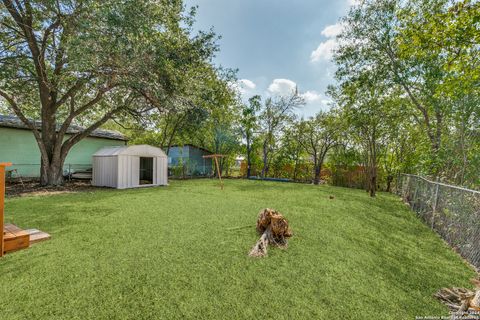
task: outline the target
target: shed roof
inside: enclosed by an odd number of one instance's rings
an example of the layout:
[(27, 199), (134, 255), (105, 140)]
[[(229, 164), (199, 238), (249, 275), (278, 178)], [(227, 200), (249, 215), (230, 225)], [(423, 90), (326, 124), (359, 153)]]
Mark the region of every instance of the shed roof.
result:
[[(30, 130), (30, 128), (21, 121), (18, 117), (6, 115), (0, 115), (0, 127), (4, 127), (22, 129)], [(108, 139), (126, 141), (128, 140), (124, 135), (116, 131), (110, 130), (96, 129), (88, 136), (93, 137), (104, 138)], [(75, 125), (71, 125), (66, 132), (69, 134), (74, 134), (86, 130), (83, 127)], [(41, 129), (41, 121), (28, 119), (33, 122), (38, 129)]]
[(130, 146), (105, 147), (96, 152), (93, 156), (96, 157), (106, 157), (124, 155), (129, 155), (145, 157), (167, 157), (163, 150), (159, 148), (148, 145), (133, 145)]

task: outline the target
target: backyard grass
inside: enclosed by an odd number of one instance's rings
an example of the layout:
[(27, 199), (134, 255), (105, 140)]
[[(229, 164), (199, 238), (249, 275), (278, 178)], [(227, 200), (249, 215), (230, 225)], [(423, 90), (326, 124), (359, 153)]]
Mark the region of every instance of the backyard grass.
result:
[[(417, 316), (447, 315), (447, 309), (431, 296), (440, 288), (446, 286), (469, 286), (468, 280), (475, 274), (395, 196), (382, 193), (372, 200), (364, 191), (331, 187), (254, 181), (226, 180), (224, 192), (220, 190), (217, 181), (208, 180), (189, 181), (171, 181), (171, 186), (121, 191), (107, 190), (50, 196), (7, 199), (7, 220), (25, 228), (37, 228), (51, 233), (52, 239), (25, 250), (10, 254), (0, 261), (0, 319), (312, 319), (413, 319)], [(247, 253), (258, 238), (254, 227), (258, 211), (266, 207), (278, 209), (287, 217), (294, 232), (287, 250), (271, 249), (267, 258), (259, 259), (248, 258)]]

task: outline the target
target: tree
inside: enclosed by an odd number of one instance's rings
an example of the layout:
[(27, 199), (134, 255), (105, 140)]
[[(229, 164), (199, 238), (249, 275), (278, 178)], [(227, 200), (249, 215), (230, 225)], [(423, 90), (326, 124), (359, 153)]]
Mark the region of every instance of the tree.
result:
[(337, 132), (338, 128), (333, 115), (322, 111), (320, 111), (313, 117), (308, 120), (304, 120), (299, 123), (299, 130), (302, 134), (299, 139), (299, 143), (307, 153), (312, 158), (314, 166), (313, 179), (314, 184), (318, 185), (320, 181), (321, 170), (326, 157), (329, 150), (337, 144)]
[(442, 81), (438, 83), (439, 87), (437, 94), (444, 97), (451, 96), (461, 97), (465, 95), (478, 94), (479, 84), (480, 63), (478, 59), (478, 44), (480, 40), (480, 34), (478, 30), (478, 21), (480, 14), (480, 5), (479, 1), (463, 0), (454, 2), (443, 0), (429, 1), (411, 0), (399, 10), (398, 18), (401, 22), (399, 30), (401, 34), (399, 45), (402, 58), (406, 56), (414, 58), (418, 61), (429, 59), (434, 59), (440, 63), (439, 67), (442, 69)]
[(478, 135), (478, 118), (474, 109), (478, 110), (478, 99), (480, 84), (480, 62), (478, 58), (480, 35), (478, 31), (478, 21), (480, 14), (480, 2), (467, 0), (459, 1), (435, 1), (431, 3), (411, 0), (408, 4), (402, 7), (398, 16), (401, 22), (399, 42), (401, 60), (406, 58), (416, 61), (435, 61), (441, 77), (435, 84), (435, 90), (432, 94), (436, 99), (443, 102), (443, 133), (441, 143), (436, 161), (441, 169), (436, 177), (472, 187), (480, 180), (478, 173), (478, 158), (476, 156), (479, 144)]
[(120, 126), (130, 136), (130, 142), (134, 144), (148, 144), (164, 148), (168, 156), (170, 147), (175, 144), (183, 144), (182, 136), (188, 136), (199, 130), (208, 117), (210, 113), (202, 107), (192, 106), (189, 108), (172, 107), (165, 110), (157, 110), (146, 115), (142, 115), (138, 118), (126, 118), (122, 119)]
[[(480, 4), (475, 1), (463, 0), (459, 1), (437, 0), (430, 1), (418, 0), (364, 0), (354, 7), (342, 21), (343, 30), (338, 39), (339, 45), (334, 58), (338, 67), (336, 77), (340, 87), (348, 87), (348, 83), (363, 81), (364, 73), (375, 70), (377, 81), (384, 87), (390, 88), (379, 98), (372, 97), (372, 106), (391, 94), (393, 102), (402, 99), (402, 103), (394, 103), (393, 107), (400, 110), (403, 116), (395, 122), (404, 121), (400, 128), (404, 137), (415, 135), (415, 148), (407, 148), (405, 156), (410, 160), (414, 159), (415, 172), (472, 186), (479, 179), (478, 172), (472, 175), (478, 160), (477, 153), (479, 142), (475, 133), (477, 114), (470, 106), (476, 105), (480, 81), (479, 77), (480, 63), (478, 56), (478, 18), (480, 11)], [(387, 142), (391, 146), (383, 146), (381, 156), (386, 170), (403, 167), (396, 164), (392, 150), (400, 146), (401, 136)], [(386, 178), (392, 180), (390, 171)], [(406, 135), (405, 128), (409, 131)]]
[(260, 129), (262, 133), (262, 152), (263, 160), (262, 177), (264, 178), (268, 175), (270, 162), (269, 163), (271, 154), (275, 149), (276, 139), (292, 116), (292, 110), (305, 104), (304, 100), (296, 91), (287, 96), (282, 96), (274, 98), (268, 98), (265, 102), (259, 117)]
[[(441, 68), (443, 57), (434, 55), (418, 59), (405, 50), (406, 46), (399, 45), (405, 40), (401, 31), (403, 22), (399, 17), (402, 8), (399, 0), (371, 0), (364, 1), (353, 9), (343, 20), (344, 30), (339, 37), (341, 45), (335, 57), (339, 69), (337, 73), (337, 77), (344, 80), (358, 79), (365, 70), (375, 69), (381, 77), (393, 87), (399, 86), (407, 96), (414, 111), (415, 118), (419, 126), (429, 139), (432, 162), (429, 171), (434, 175), (438, 174), (440, 167), (438, 159), (441, 148), (445, 117), (449, 110), (449, 106), (435, 95), (445, 73)], [(423, 9), (436, 10), (442, 0), (438, 0), (421, 7), (416, 5), (415, 16), (424, 15)], [(404, 8), (410, 5), (415, 1), (408, 1)], [(410, 46), (410, 50), (414, 50), (415, 46)]]
[[(352, 130), (351, 133), (356, 141), (361, 145), (364, 157), (364, 162), (366, 170), (367, 182), (366, 188), (371, 197), (375, 197), (377, 188), (377, 175), (379, 150), (381, 147), (379, 142), (380, 136), (380, 132), (381, 120), (378, 116), (378, 111), (370, 109), (371, 105), (361, 104), (350, 104), (347, 111), (349, 123)], [(374, 103), (371, 99), (369, 102)]]
[(217, 99), (212, 101), (214, 105), (209, 111), (209, 116), (196, 131), (187, 134), (181, 137), (184, 142), (192, 143), (212, 151), (213, 153), (226, 155), (219, 160), (219, 168), (221, 172), (228, 171), (233, 159), (240, 150), (240, 134), (237, 121), (240, 117), (239, 110), (233, 92), (227, 91), (224, 100)]
[[(411, 173), (418, 169), (418, 150), (417, 146), (426, 144), (420, 140), (425, 138), (417, 129), (412, 118), (408, 113), (402, 112), (402, 105), (409, 102), (404, 99), (398, 98), (389, 100), (389, 107), (391, 110), (389, 119), (392, 119), (385, 128), (385, 138), (383, 148), (380, 153), (380, 164), (385, 174), (386, 182), (385, 192), (391, 192), (393, 183), (395, 178), (402, 173)], [(394, 111), (395, 117), (390, 116)]]
[(213, 131), (213, 149), (212, 149), (215, 154), (222, 154), (227, 156), (219, 159), (220, 173), (223, 173), (225, 169), (228, 176), (229, 163), (230, 157), (235, 156), (235, 152), (239, 150), (240, 143), (239, 142), (237, 132), (230, 127), (228, 123), (221, 123), (221, 122), (214, 126)]
[(381, 156), (381, 152), (385, 150), (385, 146), (388, 139), (387, 131), (391, 123), (399, 119), (398, 113), (399, 109), (396, 105), (396, 99), (400, 94), (392, 89), (388, 85), (379, 75), (380, 73), (376, 69), (364, 70), (358, 79), (343, 82), (339, 88), (330, 88), (329, 94), (339, 106), (346, 120), (348, 134), (354, 143), (360, 147), (363, 154), (367, 180), (366, 188), (371, 197), (375, 197), (377, 188), (378, 178), (378, 163)]
[(251, 174), (252, 164), (252, 151), (254, 135), (255, 131), (257, 128), (257, 113), (261, 107), (261, 96), (255, 95), (248, 100), (248, 104), (242, 104), (240, 123), (242, 134), (246, 144), (247, 173), (247, 178), (250, 178)]
[[(283, 159), (288, 164), (293, 164), (293, 172), (290, 179), (297, 180), (299, 175), (299, 168), (300, 164), (304, 157), (304, 151), (300, 142), (301, 137), (304, 135), (303, 131), (303, 127), (299, 125), (298, 119), (294, 119), (284, 128), (281, 141), (281, 145), (279, 153), (277, 157)], [(280, 168), (284, 169), (285, 167)]]
[[(132, 111), (139, 113), (151, 109), (149, 102), (155, 100), (159, 103), (183, 95), (191, 79), (198, 75), (198, 69), (208, 63), (216, 49), (214, 33), (192, 34), (193, 12), (184, 14), (182, 2), (165, 0), (150, 2), (129, 0), (125, 1), (61, 0), (25, 0), (21, 1), (2, 0), (0, 10), (0, 95), (8, 104), (9, 109), (32, 130), (41, 154), (41, 184), (46, 185), (58, 185), (63, 183), (63, 166), (66, 156), (73, 146), (116, 115)], [(86, 130), (71, 135), (66, 134), (72, 123), (84, 125)], [(32, 118), (42, 120), (39, 127)]]

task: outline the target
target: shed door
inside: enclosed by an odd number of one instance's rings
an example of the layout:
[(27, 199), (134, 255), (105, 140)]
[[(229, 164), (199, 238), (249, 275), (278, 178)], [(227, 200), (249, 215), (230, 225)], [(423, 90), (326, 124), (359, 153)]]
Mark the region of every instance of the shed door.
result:
[(154, 166), (153, 165), (154, 161), (153, 157), (140, 157), (139, 174), (139, 185), (149, 185), (153, 184), (153, 170)]

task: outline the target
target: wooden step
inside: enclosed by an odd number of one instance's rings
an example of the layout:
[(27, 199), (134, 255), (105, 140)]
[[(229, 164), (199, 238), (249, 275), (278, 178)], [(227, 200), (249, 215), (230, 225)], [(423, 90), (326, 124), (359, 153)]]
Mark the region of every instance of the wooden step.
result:
[(27, 248), (29, 247), (30, 237), (28, 233), (23, 230), (12, 224), (4, 224), (4, 251), (5, 253)]
[(44, 232), (37, 229), (28, 229), (24, 231), (29, 234), (29, 240), (30, 244), (32, 244), (50, 239), (51, 238), (50, 234)]
[(52, 237), (47, 233), (43, 232), (37, 229), (30, 229), (24, 230), (12, 224), (4, 224), (4, 252), (6, 253), (16, 251), (22, 249), (28, 248), (32, 244), (50, 239)]

